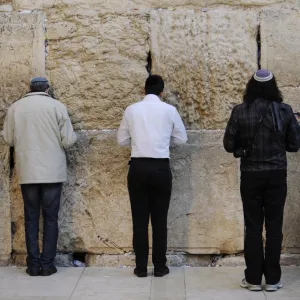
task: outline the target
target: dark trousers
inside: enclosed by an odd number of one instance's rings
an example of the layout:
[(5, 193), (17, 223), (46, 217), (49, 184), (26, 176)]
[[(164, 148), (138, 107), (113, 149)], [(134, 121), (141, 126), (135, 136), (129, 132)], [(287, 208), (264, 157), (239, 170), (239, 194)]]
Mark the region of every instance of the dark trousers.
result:
[[(243, 172), (241, 178), (241, 195), (243, 203), (245, 226), (245, 241), (244, 250), (246, 265), (245, 275), (248, 283), (253, 284), (261, 284), (263, 274), (267, 284), (277, 284), (281, 278), (281, 273), (280, 260), (282, 241), (283, 237), (282, 232), (284, 208), (287, 192), (286, 171), (270, 171), (268, 172)], [(265, 254), (264, 251), (262, 236), (264, 220), (265, 221), (266, 235)]]
[(148, 264), (149, 246), (148, 231), (149, 217), (151, 217), (152, 230), (153, 236), (153, 244), (152, 259), (155, 269), (159, 269), (164, 268), (166, 264), (167, 238), (167, 219), (170, 200), (172, 187), (172, 175), (168, 160), (142, 159), (132, 159), (130, 165), (128, 177), (128, 186), (132, 211), (133, 229), (133, 246), (136, 257), (136, 266), (142, 270), (146, 270)]
[[(41, 267), (43, 269), (48, 269), (54, 265), (54, 259), (56, 255), (58, 235), (58, 215), (60, 204), (60, 200), (62, 188), (62, 183), (55, 183), (51, 184), (25, 184), (21, 185), (22, 192), (24, 203), (25, 226), (27, 253), (27, 266), (34, 269)], [(39, 242), (39, 226), (40, 210), (41, 206), (43, 215), (44, 222), (43, 249), (40, 255)]]

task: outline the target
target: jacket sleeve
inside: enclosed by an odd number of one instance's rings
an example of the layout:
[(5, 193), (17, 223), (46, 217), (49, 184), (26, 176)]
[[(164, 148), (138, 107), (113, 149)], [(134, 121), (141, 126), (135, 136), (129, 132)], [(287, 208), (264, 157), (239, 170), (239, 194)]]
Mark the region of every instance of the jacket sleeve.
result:
[(128, 122), (128, 116), (129, 112), (128, 108), (127, 108), (124, 113), (124, 115), (120, 124), (120, 126), (117, 133), (117, 140), (119, 145), (122, 146), (130, 146), (131, 144), (131, 137)]
[(174, 109), (173, 124), (173, 129), (171, 137), (171, 141), (172, 143), (177, 145), (186, 143), (188, 138), (187, 139), (187, 135), (185, 127), (183, 122), (176, 108)]
[(77, 138), (77, 137), (74, 131), (66, 106), (62, 105), (60, 109), (59, 127), (62, 145), (63, 145), (64, 149), (66, 149), (70, 147), (76, 142)]
[(291, 152), (296, 152), (299, 150), (300, 146), (300, 127), (298, 122), (291, 109), (292, 116), (288, 125), (286, 139), (286, 151)]
[(14, 147), (14, 118), (13, 109), (10, 107), (8, 110), (7, 114), (5, 119), (4, 126), (2, 133), (3, 138), (7, 145), (11, 146), (9, 147)]
[(224, 137), (223, 142), (224, 147), (227, 152), (232, 153), (236, 150), (235, 147), (236, 136), (238, 131), (238, 124), (237, 109), (238, 108), (234, 107), (231, 114), (230, 118), (227, 125)]

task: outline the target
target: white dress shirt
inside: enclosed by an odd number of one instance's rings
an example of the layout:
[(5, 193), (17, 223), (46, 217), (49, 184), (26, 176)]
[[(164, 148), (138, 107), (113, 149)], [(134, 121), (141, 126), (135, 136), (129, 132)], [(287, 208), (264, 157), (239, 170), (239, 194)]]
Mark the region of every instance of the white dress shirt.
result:
[(181, 118), (176, 108), (161, 101), (159, 97), (152, 94), (150, 94), (145, 97), (143, 101), (133, 104), (126, 109), (117, 134), (118, 143), (122, 146), (127, 146), (131, 145), (132, 149), (131, 157), (162, 158), (170, 158), (170, 152), (169, 148), (171, 142), (175, 144), (182, 144), (187, 142), (187, 134)]

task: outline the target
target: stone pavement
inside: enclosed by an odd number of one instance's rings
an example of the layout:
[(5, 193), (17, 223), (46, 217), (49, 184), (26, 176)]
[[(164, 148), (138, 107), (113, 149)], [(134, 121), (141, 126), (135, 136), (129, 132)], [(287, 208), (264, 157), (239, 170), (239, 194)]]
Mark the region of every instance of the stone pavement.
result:
[(171, 268), (171, 274), (163, 278), (153, 278), (151, 269), (149, 278), (138, 278), (133, 276), (131, 268), (120, 269), (116, 268), (60, 268), (58, 274), (48, 277), (29, 277), (25, 272), (25, 268), (9, 267), (0, 268), (0, 300), (7, 300), (128, 300), (146, 300), (150, 299), (161, 300), (229, 300), (235, 299), (240, 300), (262, 300), (266, 299), (283, 300), (300, 300), (300, 267), (287, 267), (283, 269), (283, 276), (284, 288), (276, 293), (256, 292), (240, 289), (239, 283), (243, 275), (243, 268), (239, 267), (235, 268)]

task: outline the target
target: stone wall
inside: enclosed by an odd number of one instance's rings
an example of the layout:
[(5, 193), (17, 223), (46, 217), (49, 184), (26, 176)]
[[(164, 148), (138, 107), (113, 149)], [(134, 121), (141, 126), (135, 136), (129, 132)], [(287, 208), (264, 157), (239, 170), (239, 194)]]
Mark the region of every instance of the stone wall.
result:
[[(88, 253), (88, 264), (111, 265), (126, 261), (132, 265), (131, 216), (126, 181), (130, 149), (117, 147), (115, 134), (124, 110), (128, 105), (141, 99), (143, 95), (143, 85), (149, 71), (161, 74), (166, 80), (165, 100), (178, 108), (189, 131), (188, 144), (172, 149), (172, 163), (174, 186), (169, 216), (169, 246), (171, 263), (177, 253), (201, 254), (240, 253), (243, 248), (243, 220), (239, 189), (239, 166), (237, 161), (222, 149), (222, 136), (232, 107), (240, 102), (247, 81), (259, 65), (273, 69), (287, 101), (299, 112), (300, 72), (298, 65), (300, 38), (300, 1), (260, 0), (159, 0), (84, 0), (15, 0), (0, 2), (0, 63), (2, 67), (0, 89), (0, 124), (1, 128), (8, 106), (26, 92), (31, 77), (46, 74), (55, 88), (58, 98), (68, 106), (74, 126), (78, 132), (78, 143), (68, 151), (69, 181), (64, 187), (60, 214), (59, 251), (65, 253), (77, 252)], [(2, 201), (0, 205), (1, 223), (0, 258), (5, 260), (12, 251), (22, 260), (25, 253), (23, 203), (16, 177), (10, 177), (8, 148), (0, 142), (0, 193)], [(284, 229), (284, 251), (291, 253), (300, 253), (299, 224), (300, 207), (299, 190), (299, 154), (289, 155), (289, 194), (287, 202)], [(14, 234), (11, 243), (11, 226)]]

